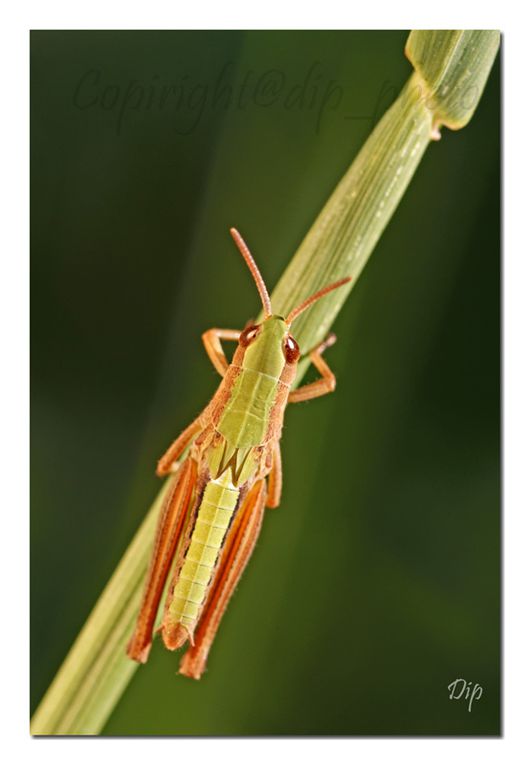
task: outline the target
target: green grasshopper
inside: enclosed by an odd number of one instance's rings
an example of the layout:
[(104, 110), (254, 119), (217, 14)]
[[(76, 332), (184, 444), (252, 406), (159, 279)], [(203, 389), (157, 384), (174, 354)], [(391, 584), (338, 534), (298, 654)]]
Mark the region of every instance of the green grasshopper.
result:
[[(160, 631), (166, 648), (174, 650), (189, 642), (189, 648), (181, 660), (180, 673), (198, 680), (204, 671), (209, 651), (229, 600), (253, 551), (261, 526), (265, 507), (277, 507), (280, 501), (282, 481), (280, 441), (286, 403), (305, 401), (332, 392), (335, 387), (335, 377), (321, 355), (336, 340), (332, 334), (310, 353), (310, 359), (322, 377), (291, 392), (300, 354), (298, 345), (289, 331), (294, 320), (313, 303), (351, 280), (345, 278), (326, 286), (306, 299), (285, 318), (273, 314), (266, 286), (247, 246), (236, 229), (230, 229), (231, 234), (251, 272), (262, 302), (264, 315), (262, 323), (247, 325), (243, 331), (212, 328), (203, 334), (202, 339), (208, 356), (223, 379), (210, 403), (173, 443), (158, 462), (157, 476), (174, 473), (162, 507), (139, 615), (127, 651), (129, 658), (141, 663), (147, 662), (160, 601), (174, 560), (174, 572), (169, 584)], [(239, 342), (230, 365), (221, 344), (222, 340)]]

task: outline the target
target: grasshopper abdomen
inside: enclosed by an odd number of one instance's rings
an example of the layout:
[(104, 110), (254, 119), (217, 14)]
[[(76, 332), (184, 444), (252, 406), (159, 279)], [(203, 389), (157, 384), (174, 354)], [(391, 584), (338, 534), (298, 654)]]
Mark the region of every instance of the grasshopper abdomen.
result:
[(211, 480), (207, 483), (200, 503), (190, 539), (181, 568), (177, 570), (175, 580), (169, 592), (162, 628), (162, 635), (167, 648), (177, 648), (187, 638), (193, 639), (194, 630), (202, 611), (210, 583), (214, 574), (225, 537), (232, 521), (240, 498), (240, 489), (234, 486), (228, 470), (220, 478)]

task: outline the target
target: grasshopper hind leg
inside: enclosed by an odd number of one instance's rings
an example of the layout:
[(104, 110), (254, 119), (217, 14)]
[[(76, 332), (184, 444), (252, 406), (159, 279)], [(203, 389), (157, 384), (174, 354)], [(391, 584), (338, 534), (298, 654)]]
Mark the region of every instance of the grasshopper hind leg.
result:
[(197, 467), (195, 461), (189, 458), (183, 464), (170, 485), (161, 511), (154, 545), (145, 585), (142, 602), (135, 629), (127, 648), (127, 653), (130, 658), (140, 663), (146, 663), (153, 638), (153, 629), (160, 601), (179, 538), (181, 536), (187, 511), (192, 498), (197, 476)]

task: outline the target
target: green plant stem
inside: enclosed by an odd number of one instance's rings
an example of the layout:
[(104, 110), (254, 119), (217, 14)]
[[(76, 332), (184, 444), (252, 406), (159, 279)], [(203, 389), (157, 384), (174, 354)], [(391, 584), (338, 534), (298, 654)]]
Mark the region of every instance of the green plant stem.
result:
[[(441, 125), (456, 129), (468, 123), (479, 100), (499, 46), (499, 34), (495, 32), (466, 31), (430, 32), (411, 32), (405, 50), (415, 69), (397, 99), (378, 124), (317, 218), (280, 280), (272, 296), (276, 311), (285, 315), (295, 305), (324, 285), (349, 274), (353, 281), (317, 303), (297, 320), (294, 332), (303, 351), (307, 351), (323, 339), (368, 259), (407, 187), (430, 141), (438, 137)], [(31, 732), (35, 735), (95, 735), (100, 732), (138, 666), (125, 656), (126, 639), (131, 634), (141, 594), (159, 509), (164, 493), (163, 488), (97, 603), (32, 719)], [(306, 362), (299, 367), (298, 384), (305, 371)]]
[(125, 656), (125, 646), (133, 629), (139, 603), (160, 507), (166, 490), (164, 485), (95, 606), (33, 717), (30, 731), (35, 735), (93, 735), (100, 731), (138, 666)]

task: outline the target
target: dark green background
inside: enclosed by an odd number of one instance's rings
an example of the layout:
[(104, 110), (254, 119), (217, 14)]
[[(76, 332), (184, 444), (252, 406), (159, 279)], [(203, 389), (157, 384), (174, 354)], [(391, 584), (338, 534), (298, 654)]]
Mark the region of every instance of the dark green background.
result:
[[(403, 54), (406, 32), (34, 32), (31, 38), (31, 493), (31, 619), (32, 709), (37, 704), (155, 495), (154, 463), (171, 440), (205, 406), (218, 381), (201, 345), (200, 333), (209, 326), (240, 327), (259, 310), (255, 289), (227, 233), (236, 224), (248, 240), (269, 285), (273, 286), (326, 198), (411, 70)], [(106, 727), (105, 734), (498, 734), (500, 730), (500, 198), (500, 69), (498, 60), (470, 126), (432, 145), (336, 324), (339, 343), (327, 354), (339, 380), (335, 395), (288, 410), (283, 441), (285, 484), (281, 508), (269, 512), (254, 557), (227, 614), (211, 654), (208, 673), (200, 683), (174, 676), (179, 659), (156, 644), (149, 664), (139, 670)], [(458, 676), (480, 684), (485, 692), (469, 714), (463, 701), (449, 701), (447, 685)], [(120, 118), (113, 100), (135, 79), (145, 87), (143, 102)], [(292, 88), (303, 83), (312, 66), (318, 88), (314, 106), (308, 88), (301, 106)], [(161, 86), (184, 85), (183, 102), (177, 110), (175, 90), (160, 109)], [(326, 87), (341, 89), (318, 117)], [(275, 78), (281, 87), (278, 97), (266, 83)], [(235, 100), (246, 77), (243, 101)]]

